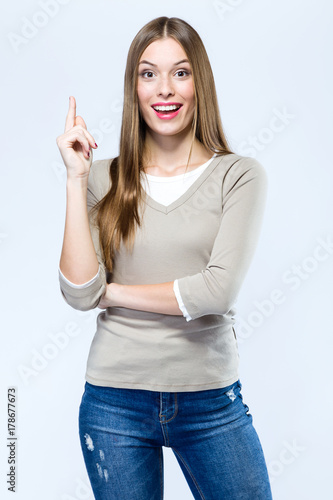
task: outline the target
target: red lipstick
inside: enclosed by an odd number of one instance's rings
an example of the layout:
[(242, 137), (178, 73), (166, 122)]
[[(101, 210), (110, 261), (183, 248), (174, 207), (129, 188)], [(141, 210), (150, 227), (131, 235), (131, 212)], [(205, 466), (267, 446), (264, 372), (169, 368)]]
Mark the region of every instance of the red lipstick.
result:
[[(161, 119), (171, 119), (178, 115), (182, 107), (182, 103), (172, 102), (160, 102), (153, 104), (152, 107), (156, 115)], [(154, 106), (164, 107), (171, 106), (179, 106), (179, 108), (173, 111), (168, 110), (158, 110), (154, 109)]]

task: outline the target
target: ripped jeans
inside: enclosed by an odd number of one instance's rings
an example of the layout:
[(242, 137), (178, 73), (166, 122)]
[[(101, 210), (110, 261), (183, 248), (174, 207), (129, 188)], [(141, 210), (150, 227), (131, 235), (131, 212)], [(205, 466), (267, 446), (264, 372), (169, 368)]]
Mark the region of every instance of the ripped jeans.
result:
[(163, 500), (164, 483), (163, 474), (163, 446), (171, 447), (195, 500), (271, 500), (272, 496), (264, 454), (247, 405), (243, 403), (240, 380), (227, 387), (217, 389), (191, 392), (158, 392), (146, 390), (96, 386), (86, 382), (79, 410), (79, 432), (82, 451), (91, 486), (96, 500)]

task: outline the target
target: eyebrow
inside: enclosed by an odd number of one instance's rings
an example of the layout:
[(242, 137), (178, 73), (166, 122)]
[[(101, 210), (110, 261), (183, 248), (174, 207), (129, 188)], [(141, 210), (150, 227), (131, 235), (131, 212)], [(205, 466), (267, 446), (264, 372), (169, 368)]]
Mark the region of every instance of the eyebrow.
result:
[[(146, 64), (150, 65), (154, 67), (157, 67), (157, 65), (153, 63), (146, 60), (141, 60), (139, 64)], [(190, 62), (186, 59), (184, 59), (174, 64), (174, 66), (177, 66), (184, 63), (188, 63)]]

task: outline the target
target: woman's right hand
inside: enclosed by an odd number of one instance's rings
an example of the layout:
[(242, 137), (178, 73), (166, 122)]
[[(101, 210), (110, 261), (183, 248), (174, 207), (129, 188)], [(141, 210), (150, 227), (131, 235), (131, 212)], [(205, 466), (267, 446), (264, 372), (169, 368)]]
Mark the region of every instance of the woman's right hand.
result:
[(67, 169), (67, 175), (70, 177), (88, 177), (92, 161), (92, 153), (91, 148), (98, 148), (93, 137), (87, 130), (86, 124), (81, 116), (76, 116), (76, 102), (74, 97), (70, 95), (69, 102), (69, 108), (65, 124), (65, 130), (64, 134), (57, 136), (56, 141), (65, 165)]

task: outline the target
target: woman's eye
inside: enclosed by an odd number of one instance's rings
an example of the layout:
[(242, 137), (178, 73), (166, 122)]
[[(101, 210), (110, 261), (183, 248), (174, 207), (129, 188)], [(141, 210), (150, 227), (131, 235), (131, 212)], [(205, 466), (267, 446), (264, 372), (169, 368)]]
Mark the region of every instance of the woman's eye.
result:
[(153, 76), (153, 72), (149, 71), (145, 71), (141, 73), (141, 76), (145, 77), (150, 78)]
[(177, 71), (176, 75), (177, 73), (177, 75), (183, 77), (181, 76), (185, 76), (189, 74), (187, 71), (183, 70), (178, 70), (180, 71)]

